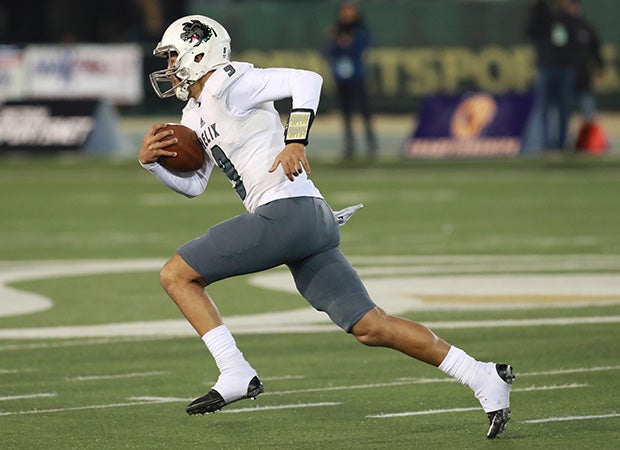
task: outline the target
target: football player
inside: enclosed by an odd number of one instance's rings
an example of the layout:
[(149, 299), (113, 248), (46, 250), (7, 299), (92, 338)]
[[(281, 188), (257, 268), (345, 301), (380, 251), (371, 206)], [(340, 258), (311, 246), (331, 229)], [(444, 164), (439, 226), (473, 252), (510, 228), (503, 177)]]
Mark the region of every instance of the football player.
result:
[[(263, 385), (256, 371), (243, 355), (205, 288), (221, 279), (264, 270), (284, 264), (288, 266), (300, 293), (315, 309), (327, 313), (333, 322), (365, 345), (393, 348), (421, 361), (433, 365), (472, 389), (489, 419), (488, 438), (495, 438), (504, 428), (509, 418), (509, 396), (513, 375), (511, 365), (479, 361), (441, 339), (423, 325), (388, 314), (373, 302), (359, 277), (339, 248), (339, 227), (356, 210), (356, 206), (335, 214), (308, 176), (311, 172), (305, 149), (318, 105), (322, 83), (322, 76), (310, 71), (282, 68), (259, 69), (248, 63), (230, 61), (230, 37), (224, 27), (211, 18), (195, 15), (181, 18), (170, 24), (153, 53), (167, 59), (167, 67), (150, 75), (151, 83), (160, 98), (175, 96), (186, 103), (180, 123), (196, 131), (208, 157), (202, 168), (192, 173), (172, 173), (157, 162), (161, 156), (175, 156), (167, 147), (177, 139), (171, 132), (157, 133), (164, 124), (153, 125), (144, 136), (139, 153), (140, 164), (168, 187), (185, 196), (194, 197), (204, 192), (213, 169), (218, 166), (228, 178), (248, 212), (213, 226), (203, 235), (182, 245), (165, 264), (160, 273), (161, 284), (202, 339), (215, 360), (220, 373), (216, 383), (207, 393), (186, 406), (189, 414), (210, 413), (238, 400), (255, 397), (263, 391)], [(292, 98), (292, 106), (286, 127), (282, 125), (273, 101)]]

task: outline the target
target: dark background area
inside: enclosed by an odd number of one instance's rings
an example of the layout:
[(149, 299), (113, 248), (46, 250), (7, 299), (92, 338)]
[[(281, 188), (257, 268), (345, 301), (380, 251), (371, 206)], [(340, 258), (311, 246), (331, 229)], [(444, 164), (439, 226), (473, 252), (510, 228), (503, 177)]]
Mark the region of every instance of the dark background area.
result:
[[(25, 45), (31, 43), (108, 43), (131, 42), (140, 44), (144, 52), (145, 99), (141, 104), (123, 108), (125, 113), (135, 113), (176, 111), (179, 107), (175, 100), (159, 102), (148, 84), (147, 74), (162, 67), (162, 61), (153, 57), (151, 52), (169, 23), (181, 16), (189, 14), (203, 14), (214, 18), (225, 25), (232, 37), (233, 59), (250, 61), (259, 66), (298, 65), (328, 76), (326, 66), (318, 61), (323, 54), (328, 30), (334, 20), (339, 2), (334, 0), (188, 0), (176, 1), (154, 0), (111, 0), (95, 3), (78, 0), (3, 0), (0, 6), (0, 44)], [(417, 108), (424, 95), (436, 93), (431, 91), (415, 92), (402, 88), (388, 92), (383, 87), (393, 75), (402, 86), (416, 81), (415, 60), (420, 54), (410, 52), (423, 49), (438, 53), (464, 48), (475, 52), (495, 46), (503, 49), (510, 57), (512, 49), (530, 48), (524, 32), (524, 23), (531, 0), (486, 1), (482, 0), (365, 0), (360, 3), (372, 33), (374, 49), (380, 57), (370, 61), (370, 92), (378, 112), (405, 112)], [(603, 43), (608, 72), (605, 81), (594, 86), (600, 110), (620, 110), (620, 84), (618, 54), (620, 48), (619, 5), (618, 0), (589, 0), (583, 2), (585, 15), (596, 27)], [(404, 51), (393, 68), (385, 63), (384, 55), (395, 50)], [(527, 85), (533, 76), (533, 64), (528, 61), (520, 85)], [(330, 82), (325, 87), (326, 100), (321, 104), (328, 109), (333, 106)], [(463, 81), (456, 87), (462, 91), (482, 87)], [(433, 75), (426, 66), (426, 77)], [(288, 52), (289, 58), (282, 58), (283, 53)], [(304, 57), (306, 51), (314, 60)]]

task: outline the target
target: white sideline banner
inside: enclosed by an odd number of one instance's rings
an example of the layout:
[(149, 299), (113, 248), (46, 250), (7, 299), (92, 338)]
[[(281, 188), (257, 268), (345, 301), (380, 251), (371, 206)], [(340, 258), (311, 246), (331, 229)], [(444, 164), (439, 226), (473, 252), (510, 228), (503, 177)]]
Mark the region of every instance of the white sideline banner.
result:
[(67, 99), (92, 98), (104, 99), (116, 104), (136, 104), (143, 100), (142, 59), (142, 49), (136, 44), (76, 44), (74, 45), (29, 45), (24, 50), (24, 64), (27, 84), (26, 95), (31, 98), (48, 99), (62, 98)]
[(0, 102), (8, 100), (17, 100), (25, 97), (25, 78), (23, 74), (24, 67), (23, 62), (23, 52), (17, 46), (8, 46), (0, 45)]

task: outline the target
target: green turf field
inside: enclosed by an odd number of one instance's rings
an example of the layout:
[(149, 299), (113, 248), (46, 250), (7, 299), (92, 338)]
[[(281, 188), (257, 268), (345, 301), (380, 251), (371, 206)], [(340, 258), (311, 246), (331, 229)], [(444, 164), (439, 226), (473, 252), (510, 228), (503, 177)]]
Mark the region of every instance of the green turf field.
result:
[(266, 391), (255, 401), (236, 402), (215, 415), (187, 417), (184, 405), (207, 391), (218, 375), (207, 351), (159, 286), (158, 269), (178, 245), (202, 233), (208, 226), (244, 210), (226, 179), (216, 172), (206, 194), (190, 201), (166, 189), (134, 162), (73, 159), (0, 159), (0, 449), (173, 449), (477, 449), (620, 448), (620, 160), (555, 157), (530, 160), (356, 163), (343, 166), (313, 160), (313, 178), (335, 210), (360, 201), (366, 206), (342, 229), (342, 245), (378, 303), (390, 311), (430, 325), (442, 337), (480, 359), (511, 362), (517, 375), (512, 394), (512, 419), (503, 435), (493, 441), (486, 441), (486, 418), (470, 391), (432, 368), (389, 350), (364, 347), (334, 327), (293, 292), (287, 271), (278, 268), (266, 273), (224, 281), (209, 288), (245, 354), (262, 376)]

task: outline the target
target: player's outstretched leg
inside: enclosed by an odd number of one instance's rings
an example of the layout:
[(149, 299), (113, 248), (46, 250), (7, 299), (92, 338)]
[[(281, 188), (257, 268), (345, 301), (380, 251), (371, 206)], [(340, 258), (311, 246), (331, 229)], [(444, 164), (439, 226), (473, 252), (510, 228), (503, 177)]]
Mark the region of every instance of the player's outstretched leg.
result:
[(389, 315), (379, 308), (374, 308), (355, 324), (351, 332), (361, 343), (371, 346), (382, 346), (398, 350), (414, 358), (435, 366), (471, 389), (483, 408), (490, 422), (487, 437), (491, 440), (503, 431), (510, 417), (510, 388), (515, 377), (511, 365), (477, 361), (462, 350), (447, 343), (435, 335), (432, 331), (420, 324), (401, 318)]

